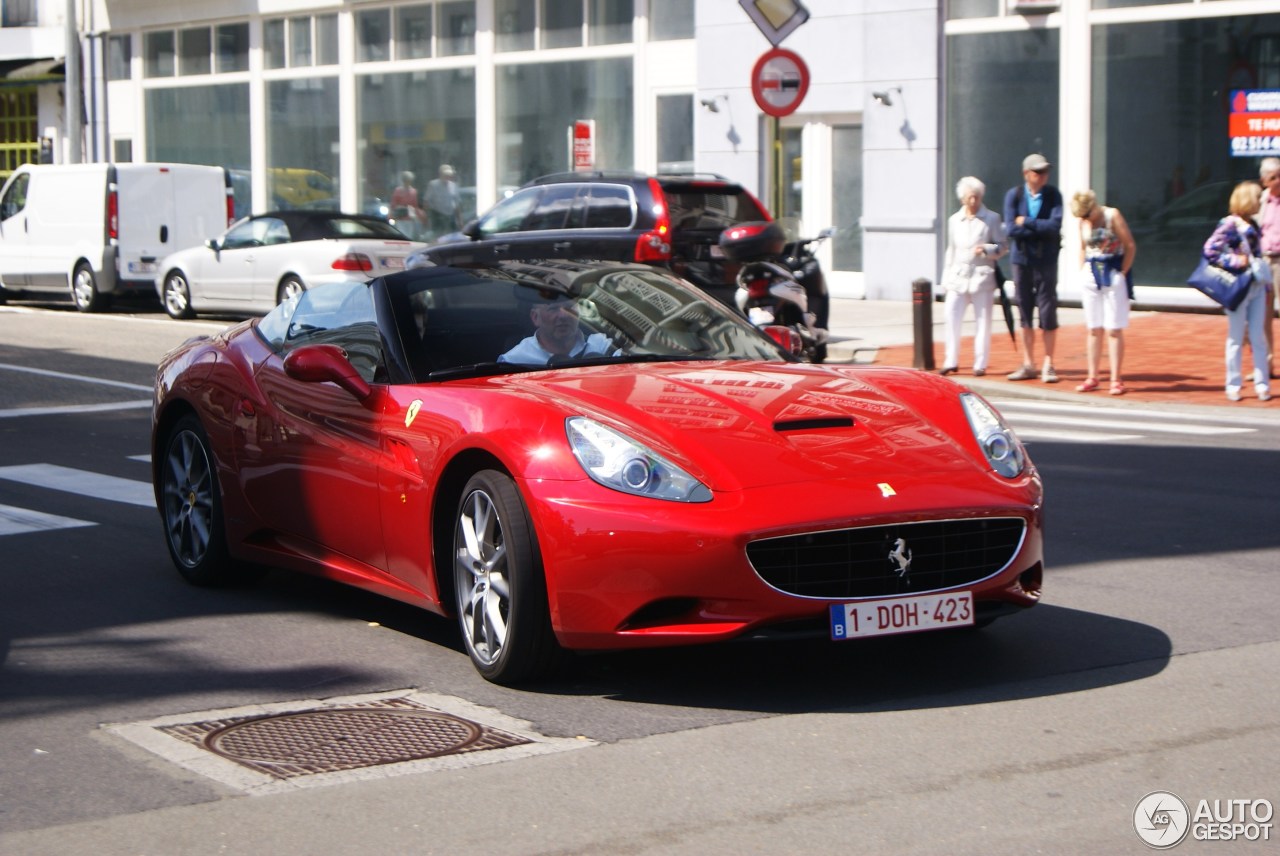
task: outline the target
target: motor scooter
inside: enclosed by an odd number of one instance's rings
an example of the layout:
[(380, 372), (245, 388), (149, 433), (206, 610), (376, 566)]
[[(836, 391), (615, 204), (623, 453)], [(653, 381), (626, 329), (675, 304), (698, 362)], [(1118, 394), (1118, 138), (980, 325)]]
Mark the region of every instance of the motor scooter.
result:
[(740, 264), (736, 279), (737, 287), (735, 301), (740, 311), (758, 328), (781, 326), (791, 329), (799, 339), (801, 356), (811, 362), (820, 363), (826, 359), (828, 333), (827, 326), (829, 303), (824, 276), (815, 256), (815, 247), (832, 233), (824, 229), (817, 238), (787, 242), (785, 233), (777, 222), (744, 222), (721, 232), (719, 244), (726, 258)]

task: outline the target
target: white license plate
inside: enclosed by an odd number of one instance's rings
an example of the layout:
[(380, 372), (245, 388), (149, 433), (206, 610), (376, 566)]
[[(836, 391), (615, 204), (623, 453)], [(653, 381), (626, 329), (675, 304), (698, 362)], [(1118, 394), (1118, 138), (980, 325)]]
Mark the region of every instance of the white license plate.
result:
[(383, 267), (394, 270), (403, 270), (405, 265), (405, 261), (403, 257), (383, 257), (380, 260)]
[(157, 268), (157, 264), (150, 262), (142, 262), (130, 261), (127, 266), (130, 273), (155, 273)]
[(830, 605), (831, 639), (838, 640), (974, 625), (972, 594), (966, 591), (932, 595), (925, 595)]
[(725, 255), (724, 251), (718, 244), (712, 244), (709, 248), (709, 254), (712, 259), (724, 259)]

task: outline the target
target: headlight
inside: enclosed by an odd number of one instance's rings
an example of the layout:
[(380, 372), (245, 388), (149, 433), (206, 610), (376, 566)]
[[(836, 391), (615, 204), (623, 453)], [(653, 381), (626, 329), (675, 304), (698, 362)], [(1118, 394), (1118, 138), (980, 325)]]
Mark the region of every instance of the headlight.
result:
[(1023, 448), (1011, 429), (1005, 425), (997, 413), (979, 397), (971, 393), (962, 393), (960, 397), (971, 428), (984, 454), (994, 470), (1005, 478), (1013, 478), (1022, 473), (1026, 464)]
[(585, 417), (572, 417), (566, 421), (567, 436), (576, 459), (590, 477), (606, 487), (634, 495), (681, 502), (707, 502), (711, 500), (710, 489), (660, 455), (617, 432)]

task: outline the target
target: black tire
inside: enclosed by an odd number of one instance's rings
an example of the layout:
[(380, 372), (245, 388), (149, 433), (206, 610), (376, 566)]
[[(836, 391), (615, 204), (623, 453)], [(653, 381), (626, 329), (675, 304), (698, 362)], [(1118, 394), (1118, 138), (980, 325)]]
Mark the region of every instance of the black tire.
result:
[(70, 289), (72, 299), (79, 311), (88, 313), (102, 311), (110, 304), (109, 296), (102, 294), (98, 289), (95, 275), (91, 267), (86, 262), (81, 262), (74, 268)]
[(305, 284), (296, 275), (288, 275), (282, 279), (277, 289), (276, 304), (279, 305), (296, 294), (300, 294), (306, 290)]
[(526, 508), (511, 478), (500, 472), (487, 470), (476, 473), (466, 484), (459, 503), (454, 526), (454, 576), (459, 623), (467, 651), (477, 671), (490, 682), (513, 684), (549, 676), (558, 666), (564, 656), (551, 627), (544, 574)]
[(205, 430), (196, 416), (188, 415), (178, 420), (166, 437), (158, 470), (160, 511), (165, 532), (165, 541), (172, 559), (180, 574), (190, 583), (200, 586), (222, 586), (242, 582), (256, 575), (253, 571), (238, 566), (231, 560), (227, 547), (220, 491), (215, 462)]
[(162, 292), (162, 302), (166, 312), (174, 319), (187, 319), (194, 318), (196, 314), (192, 308), (190, 284), (188, 279), (182, 270), (174, 269), (165, 276)]

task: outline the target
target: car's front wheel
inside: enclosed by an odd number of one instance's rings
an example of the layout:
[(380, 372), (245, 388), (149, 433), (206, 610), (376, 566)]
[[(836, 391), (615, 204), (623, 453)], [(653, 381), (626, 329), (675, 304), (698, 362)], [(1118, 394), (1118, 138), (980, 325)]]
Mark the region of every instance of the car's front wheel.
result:
[(250, 574), (233, 563), (227, 550), (220, 490), (213, 456), (207, 435), (200, 422), (193, 414), (179, 420), (170, 431), (164, 446), (158, 474), (160, 484), (159, 499), (167, 546), (175, 566), (188, 582), (203, 586), (225, 585), (243, 580)]
[(478, 672), (491, 682), (509, 684), (545, 676), (554, 669), (563, 655), (551, 627), (544, 576), (527, 510), (512, 480), (503, 473), (486, 469), (473, 476), (465, 486), (456, 516), (454, 547), (454, 576), (459, 620), (466, 648)]
[(191, 294), (189, 282), (182, 270), (175, 270), (168, 273), (164, 280), (162, 299), (166, 312), (175, 319), (187, 319), (192, 318), (196, 315), (191, 304)]

